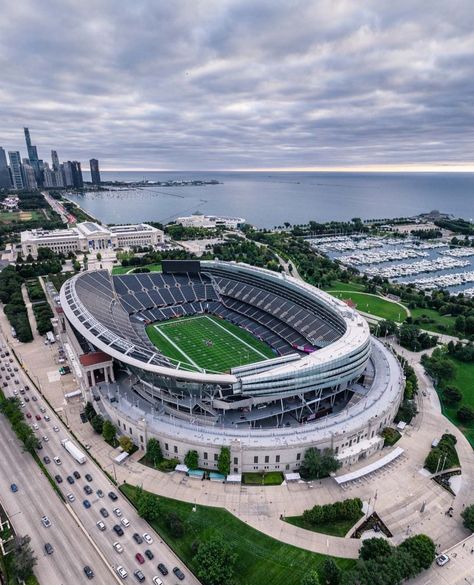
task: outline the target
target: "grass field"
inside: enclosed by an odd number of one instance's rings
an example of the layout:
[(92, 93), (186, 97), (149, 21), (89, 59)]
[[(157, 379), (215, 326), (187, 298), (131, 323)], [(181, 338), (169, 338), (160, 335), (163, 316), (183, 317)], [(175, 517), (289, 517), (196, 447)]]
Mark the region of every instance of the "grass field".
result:
[(323, 289), (327, 292), (336, 291), (357, 291), (364, 292), (364, 285), (353, 282), (346, 283), (341, 281), (334, 281), (331, 286), (327, 287)]
[(463, 396), (462, 400), (454, 406), (445, 406), (443, 403), (443, 413), (461, 430), (468, 440), (474, 449), (474, 422), (467, 424), (460, 423), (456, 417), (457, 410), (462, 406), (469, 406), (474, 408), (474, 363), (467, 363), (452, 359), (456, 369), (456, 374), (454, 378), (450, 380), (449, 384), (457, 387), (462, 392)]
[(248, 485), (280, 485), (283, 481), (283, 474), (280, 472), (274, 472), (260, 473), (257, 472), (253, 473), (244, 473), (242, 476), (242, 480), (243, 484)]
[[(130, 273), (138, 267), (135, 266), (125, 266), (127, 267), (119, 266), (114, 266), (112, 269), (112, 275), (118, 275)], [(143, 267), (149, 269), (150, 272), (161, 272), (162, 268), (161, 264), (151, 264)]]
[(22, 221), (37, 220), (44, 219), (44, 215), (39, 212), (35, 210), (30, 211), (10, 212), (4, 211), (0, 212), (0, 223), (10, 223), (14, 221)]
[(418, 324), (421, 329), (441, 333), (445, 333), (455, 335), (456, 333), (454, 329), (455, 317), (442, 315), (435, 310), (423, 308), (415, 308), (411, 310), (412, 316), (414, 320), (419, 320)]
[(166, 356), (189, 365), (189, 369), (196, 370), (202, 369), (217, 372), (227, 372), (230, 368), (271, 358), (276, 357), (273, 351), (268, 345), (257, 339), (248, 332), (222, 319), (209, 315), (201, 315), (176, 319), (157, 324), (149, 325), (146, 329), (148, 335), (153, 344)]
[(362, 516), (362, 511), (358, 520), (350, 520), (330, 522), (317, 525), (309, 524), (303, 521), (302, 516), (286, 517), (285, 521), (291, 524), (310, 531), (316, 532), (339, 537), (344, 537)]
[(407, 310), (403, 307), (380, 297), (361, 292), (352, 292), (348, 290), (328, 290), (329, 293), (337, 298), (344, 300), (351, 299), (356, 305), (357, 310), (377, 316), (387, 320), (400, 321), (404, 321), (408, 314)]
[[(237, 585), (261, 585), (267, 583), (274, 585), (299, 585), (305, 575), (312, 569), (317, 569), (326, 557), (283, 543), (271, 538), (242, 522), (225, 509), (197, 505), (196, 512), (192, 512), (193, 504), (156, 496), (157, 500), (162, 512), (159, 516), (159, 520), (151, 524), (159, 534), (191, 570), (195, 571), (193, 544), (206, 541), (213, 537), (219, 537), (231, 546), (237, 557), (235, 577)], [(185, 523), (185, 535), (181, 538), (175, 538), (170, 534), (165, 518), (171, 512), (177, 513)], [(119, 489), (134, 503), (135, 486), (125, 484)], [(336, 563), (343, 569), (349, 569), (355, 565), (355, 561), (335, 558)]]

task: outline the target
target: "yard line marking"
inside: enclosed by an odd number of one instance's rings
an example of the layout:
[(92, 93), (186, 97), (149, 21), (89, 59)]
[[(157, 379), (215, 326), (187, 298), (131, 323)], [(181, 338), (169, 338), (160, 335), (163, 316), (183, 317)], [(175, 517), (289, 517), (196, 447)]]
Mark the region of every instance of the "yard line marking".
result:
[(186, 360), (187, 360), (193, 365), (200, 371), (204, 370), (194, 362), (177, 344), (162, 331), (159, 327), (155, 327), (155, 331), (156, 330), (182, 355), (183, 355)]
[(213, 320), (208, 316), (206, 314), (206, 318), (214, 324), (222, 329), (227, 333), (232, 336), (240, 342), (245, 345), (251, 350), (258, 354), (265, 359), (268, 357), (257, 349), (253, 347), (245, 341), (226, 328), (216, 321)]

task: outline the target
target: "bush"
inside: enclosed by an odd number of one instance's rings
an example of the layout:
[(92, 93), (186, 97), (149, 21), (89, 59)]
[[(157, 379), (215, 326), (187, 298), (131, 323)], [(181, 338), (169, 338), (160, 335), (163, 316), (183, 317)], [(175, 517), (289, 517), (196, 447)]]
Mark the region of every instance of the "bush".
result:
[(474, 419), (474, 409), (469, 406), (463, 406), (457, 411), (456, 416), (460, 422), (469, 423), (473, 421)]
[(461, 514), (461, 516), (463, 519), (463, 523), (465, 527), (473, 532), (474, 532), (474, 505), (469, 505), (471, 506), (466, 507)]
[(352, 498), (330, 504), (322, 505), (316, 505), (312, 508), (304, 511), (302, 515), (304, 522), (315, 525), (346, 520), (357, 520), (360, 516), (362, 509), (362, 501), (358, 498)]
[(426, 456), (424, 467), (428, 469), (432, 473), (445, 469), (449, 469), (459, 465), (459, 461), (455, 447), (456, 439), (454, 435), (448, 434), (443, 434), (437, 446), (431, 449), (427, 457)]
[(214, 538), (200, 544), (197, 553), (194, 558), (197, 569), (197, 576), (204, 585), (230, 585), (234, 582), (235, 566), (237, 556), (232, 550), (230, 546), (220, 538)]
[(359, 558), (360, 558), (366, 561), (376, 559), (381, 559), (388, 556), (392, 554), (392, 547), (386, 539), (382, 538), (370, 538), (363, 541), (359, 553)]
[(395, 444), (401, 437), (401, 435), (399, 431), (390, 427), (387, 427), (383, 429), (381, 434), (385, 441), (383, 446), (391, 446)]

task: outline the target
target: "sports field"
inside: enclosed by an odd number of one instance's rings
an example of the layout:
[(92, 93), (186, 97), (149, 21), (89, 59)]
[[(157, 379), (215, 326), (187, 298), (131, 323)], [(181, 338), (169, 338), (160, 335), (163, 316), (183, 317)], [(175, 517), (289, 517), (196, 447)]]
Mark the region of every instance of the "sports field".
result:
[(146, 329), (148, 335), (153, 344), (166, 356), (181, 363), (183, 369), (198, 370), (205, 370), (213, 372), (227, 372), (233, 367), (277, 357), (271, 348), (248, 332), (222, 319), (209, 315), (199, 315), (190, 317), (184, 317), (156, 324), (149, 325)]

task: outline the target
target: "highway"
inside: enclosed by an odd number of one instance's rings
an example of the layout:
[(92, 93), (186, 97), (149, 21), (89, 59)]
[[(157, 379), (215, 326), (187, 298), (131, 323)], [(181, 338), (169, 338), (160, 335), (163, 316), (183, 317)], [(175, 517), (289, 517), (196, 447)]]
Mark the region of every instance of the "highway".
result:
[[(142, 571), (146, 583), (153, 583), (153, 577), (157, 576), (166, 585), (174, 585), (179, 582), (171, 570), (177, 566), (182, 570), (185, 576), (183, 584), (199, 585), (199, 581), (191, 574), (114, 486), (96, 464), (87, 455), (87, 461), (80, 466), (60, 443), (63, 438), (70, 438), (78, 446), (62, 423), (25, 376), (23, 371), (14, 372), (13, 368), (18, 366), (11, 351), (10, 355), (0, 359), (3, 392), (9, 396), (28, 385), (30, 389), (18, 397), (26, 402), (23, 409), (27, 422), (38, 427), (35, 431), (43, 446), (38, 455), (43, 459), (46, 455), (51, 461), (45, 465), (52, 476), (60, 475), (62, 480), (59, 487), (65, 495), (73, 493), (75, 500), (65, 505), (58, 498), (30, 455), (23, 453), (7, 423), (0, 425), (2, 442), (0, 449), (1, 493), (5, 494), (4, 503), (19, 534), (31, 534), (33, 547), (42, 562), (38, 564), (37, 574), (42, 585), (66, 585), (88, 581), (83, 572), (84, 565), (90, 565), (96, 575), (94, 581), (104, 584), (122, 582), (116, 572), (116, 566), (123, 566), (128, 574), (127, 581), (140, 582), (133, 574), (137, 569)], [(125, 517), (131, 522), (128, 527), (122, 526), (125, 535), (117, 536), (112, 528)], [(150, 545), (144, 541), (139, 544), (133, 538), (134, 532), (142, 537), (147, 532), (153, 541)], [(44, 542), (51, 542), (55, 549), (54, 555), (44, 557)], [(40, 519), (45, 513), (54, 524), (48, 530), (42, 526)], [(170, 572), (164, 577), (157, 569), (158, 563), (163, 563)], [(74, 470), (81, 475), (72, 485), (68, 483), (67, 476), (73, 476)], [(13, 494), (10, 490), (10, 483), (17, 483), (20, 492)], [(120, 554), (113, 548), (113, 543), (118, 541), (124, 549)], [(101, 519), (107, 528), (102, 532), (96, 525)], [(107, 494), (112, 491), (119, 497), (114, 503)], [(112, 510), (118, 506), (123, 516), (117, 517)], [(141, 565), (135, 556), (139, 552), (145, 562)], [(144, 553), (148, 548), (154, 558), (149, 560)], [(87, 495), (84, 490), (87, 484), (92, 490), (92, 494)], [(105, 518), (101, 515), (100, 509), (104, 507), (108, 514)], [(82, 526), (82, 530), (74, 523), (73, 514)], [(61, 465), (54, 463), (53, 457), (60, 457)], [(86, 537), (86, 532), (93, 542), (97, 552)], [(92, 481), (86, 481), (85, 474), (92, 475)], [(83, 502), (87, 499), (90, 503), (90, 508), (86, 508)], [(6, 374), (11, 377), (5, 388)], [(1, 353), (8, 351), (4, 343)], [(102, 490), (103, 496), (99, 498), (98, 490)]]
[[(89, 582), (83, 571), (85, 565), (92, 565), (99, 583), (114, 583), (112, 575), (77, 524), (73, 521), (70, 515), (50, 486), (48, 481), (30, 454), (22, 451), (22, 447), (11, 429), (9, 422), (2, 416), (0, 420), (0, 440), (1, 444), (0, 463), (0, 491), (2, 503), (18, 535), (30, 535), (31, 545), (38, 559), (35, 573), (42, 585), (64, 585)], [(47, 515), (53, 524), (46, 529), (41, 522), (42, 515)], [(48, 542), (52, 544), (54, 551), (52, 555), (47, 555), (44, 550), (44, 545)], [(11, 493), (10, 484), (17, 483), (18, 493)]]

